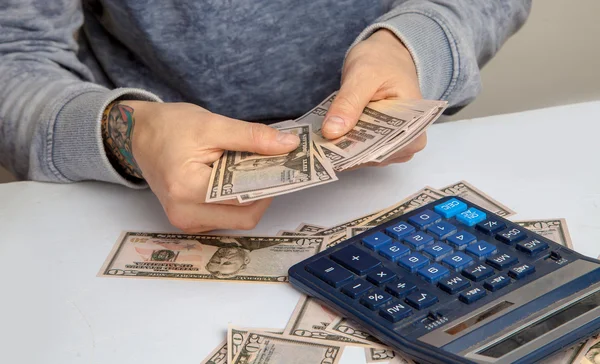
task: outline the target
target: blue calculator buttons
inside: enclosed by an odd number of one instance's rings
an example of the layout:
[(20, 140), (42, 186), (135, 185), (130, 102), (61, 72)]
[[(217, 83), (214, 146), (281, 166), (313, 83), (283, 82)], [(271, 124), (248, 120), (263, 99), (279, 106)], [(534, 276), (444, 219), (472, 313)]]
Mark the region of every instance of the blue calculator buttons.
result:
[(442, 259), (445, 256), (449, 254), (453, 251), (451, 247), (449, 245), (439, 242), (432, 245), (428, 246), (423, 249), (423, 252), (432, 258), (433, 260), (438, 261)]
[(446, 268), (437, 263), (435, 263), (427, 267), (422, 268), (418, 271), (418, 275), (425, 279), (427, 282), (434, 283), (438, 281), (442, 278), (451, 272)]
[(409, 295), (405, 300), (409, 305), (415, 308), (420, 310), (431, 306), (438, 302), (438, 298), (434, 295), (424, 290), (420, 290)]
[(549, 248), (549, 245), (545, 242), (541, 241), (536, 238), (530, 238), (525, 241), (521, 242), (516, 245), (517, 250), (523, 251), (529, 255), (535, 255)]
[(461, 223), (470, 227), (475, 225), (480, 222), (486, 219), (486, 213), (479, 210), (475, 208), (471, 207), (457, 215), (456, 218)]
[(398, 242), (394, 242), (383, 246), (380, 249), (379, 254), (392, 261), (395, 262), (401, 257), (410, 253), (410, 251), (407, 247), (403, 245)]
[(412, 313), (412, 310), (408, 307), (404, 305), (399, 301), (393, 300), (388, 306), (380, 309), (380, 315), (390, 322), (395, 323), (408, 316)]
[(496, 246), (485, 241), (481, 240), (467, 247), (465, 251), (470, 254), (478, 258), (485, 258), (497, 252)]
[(399, 259), (398, 264), (409, 271), (414, 272), (421, 268), (425, 266), (429, 263), (429, 259), (421, 254), (417, 253), (413, 253), (403, 257)]
[(443, 279), (438, 283), (439, 288), (447, 293), (451, 294), (455, 294), (470, 286), (470, 281), (465, 278), (458, 275), (453, 275)]
[(462, 274), (466, 277), (473, 281), (478, 282), (487, 278), (494, 274), (494, 269), (488, 266), (481, 264), (469, 267), (463, 270)]
[(491, 235), (505, 228), (506, 224), (500, 220), (495, 218), (489, 218), (477, 224), (476, 227), (479, 230), (489, 235)]
[(525, 239), (528, 235), (524, 232), (524, 228), (518, 227), (512, 227), (504, 230), (497, 234), (496, 237), (499, 240), (507, 244), (511, 245), (515, 243)]
[(371, 283), (369, 283), (362, 279), (359, 279), (347, 284), (342, 287), (342, 292), (351, 298), (355, 299), (359, 297), (374, 287)]
[(468, 245), (476, 241), (476, 237), (474, 235), (463, 230), (456, 233), (447, 238), (446, 241), (454, 248), (459, 250), (463, 250)]
[(447, 219), (453, 217), (459, 213), (463, 212), (463, 211), (467, 210), (467, 205), (463, 202), (455, 198), (453, 198), (443, 203), (439, 204), (434, 207), (434, 211), (438, 213)]
[(371, 310), (375, 310), (386, 302), (392, 299), (391, 295), (379, 289), (376, 289), (366, 294), (361, 298), (360, 302)]
[(325, 258), (321, 258), (307, 265), (305, 269), (309, 272), (316, 276), (330, 285), (337, 288), (354, 278), (353, 274), (339, 265)]
[(451, 234), (455, 233), (457, 230), (455, 226), (445, 221), (441, 221), (437, 223), (435, 223), (427, 228), (427, 232), (432, 235), (436, 238), (440, 240)]
[(533, 265), (529, 264), (521, 264), (510, 269), (508, 273), (512, 278), (517, 279), (521, 279), (535, 272), (535, 268)]
[(473, 288), (460, 294), (459, 299), (465, 303), (470, 304), (486, 296), (486, 292), (484, 289), (477, 287)]
[(354, 246), (350, 245), (337, 251), (331, 255), (331, 259), (335, 261), (356, 274), (363, 275), (381, 265), (381, 262), (371, 256), (366, 252)]
[(376, 232), (376, 233), (369, 235), (362, 239), (363, 244), (368, 248), (372, 250), (377, 251), (381, 246), (391, 242), (392, 241), (390, 237), (385, 234), (381, 232)]
[(415, 228), (411, 225), (405, 222), (401, 222), (399, 223), (394, 225), (387, 228), (386, 229), (386, 233), (392, 237), (396, 239), (400, 240), (405, 236), (415, 231)]
[(505, 253), (501, 253), (491, 257), (486, 260), (486, 263), (490, 265), (498, 270), (502, 270), (511, 266), (518, 263), (518, 259), (516, 256)]
[(502, 274), (489, 279), (484, 282), (484, 288), (485, 288), (490, 291), (494, 292), (502, 288), (507, 286), (511, 283), (511, 279), (505, 275)]
[(406, 296), (416, 290), (416, 285), (408, 280), (402, 279), (398, 279), (394, 281), (387, 284), (385, 289), (390, 293), (396, 297), (401, 298)]
[(459, 270), (469, 265), (473, 261), (472, 257), (467, 255), (462, 252), (456, 252), (448, 256), (443, 259), (442, 262), (451, 268), (455, 270)]
[(434, 241), (433, 237), (423, 232), (418, 232), (413, 234), (412, 234), (404, 238), (404, 242), (408, 244), (411, 248), (416, 250), (420, 250), (426, 245)]
[(377, 285), (380, 285), (384, 283), (388, 282), (392, 280), (396, 277), (396, 274), (392, 271), (391, 270), (384, 267), (380, 267), (367, 275), (367, 280)]
[(423, 229), (432, 224), (436, 222), (440, 221), (441, 217), (440, 215), (432, 211), (427, 209), (422, 211), (421, 212), (410, 217), (408, 221), (416, 225), (420, 228)]

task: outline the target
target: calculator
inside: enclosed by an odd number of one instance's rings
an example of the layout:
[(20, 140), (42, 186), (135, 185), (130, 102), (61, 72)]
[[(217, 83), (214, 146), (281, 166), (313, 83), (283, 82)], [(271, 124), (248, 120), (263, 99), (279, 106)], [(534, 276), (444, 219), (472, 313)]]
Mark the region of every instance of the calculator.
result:
[(315, 298), (356, 323), (383, 343), (420, 363), (535, 363), (581, 342), (600, 332), (600, 261), (585, 256), (549, 240), (460, 197), (449, 196), (423, 206), (393, 220), (372, 228), (291, 267), (289, 271), (289, 282), (299, 290)]

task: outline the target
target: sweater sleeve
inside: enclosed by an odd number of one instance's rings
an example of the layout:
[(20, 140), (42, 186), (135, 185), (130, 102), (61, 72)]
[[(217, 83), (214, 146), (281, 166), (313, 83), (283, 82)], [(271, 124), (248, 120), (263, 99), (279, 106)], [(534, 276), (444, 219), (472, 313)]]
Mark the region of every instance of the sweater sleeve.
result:
[(103, 110), (110, 102), (121, 98), (162, 102), (158, 96), (144, 90), (133, 88), (121, 88), (110, 90), (95, 83), (91, 72), (77, 57), (77, 44), (75, 36), (83, 22), (83, 15), (80, 0), (9, 0), (0, 13), (0, 163), (21, 179), (64, 183), (87, 180), (94, 180), (120, 184), (134, 188), (146, 187), (143, 183), (135, 184), (122, 177), (112, 166), (106, 155), (101, 134), (100, 124)]
[(393, 32), (407, 48), (411, 54), (416, 65), (421, 91), (425, 99), (443, 99), (449, 102), (448, 113), (454, 112), (474, 100), (481, 90), (480, 69), (495, 55), (506, 40), (522, 27), (530, 13), (532, 0), (396, 0), (389, 11), (364, 30), (357, 38), (351, 47), (370, 36), (376, 30), (387, 29)]

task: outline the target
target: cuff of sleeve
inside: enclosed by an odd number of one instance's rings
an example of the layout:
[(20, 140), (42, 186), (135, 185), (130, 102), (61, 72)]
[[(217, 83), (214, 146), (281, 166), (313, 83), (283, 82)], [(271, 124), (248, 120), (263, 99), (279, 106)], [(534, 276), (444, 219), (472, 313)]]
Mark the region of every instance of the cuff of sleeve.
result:
[(77, 95), (69, 100), (58, 113), (52, 135), (52, 161), (58, 172), (65, 178), (70, 181), (94, 180), (120, 184), (132, 188), (140, 189), (148, 186), (144, 182), (134, 183), (125, 178), (113, 168), (106, 154), (101, 133), (101, 120), (103, 112), (110, 103), (118, 99), (136, 100), (162, 102), (158, 96), (144, 90), (132, 88), (121, 88), (110, 91), (100, 88), (93, 88)]
[(396, 35), (409, 51), (416, 66), (421, 92), (425, 99), (446, 99), (456, 81), (458, 66), (454, 61), (451, 42), (444, 29), (438, 22), (431, 17), (418, 12), (411, 11), (401, 13), (380, 22), (370, 25), (360, 34), (352, 45), (350, 49), (361, 41), (367, 39), (371, 34), (380, 29), (388, 29)]

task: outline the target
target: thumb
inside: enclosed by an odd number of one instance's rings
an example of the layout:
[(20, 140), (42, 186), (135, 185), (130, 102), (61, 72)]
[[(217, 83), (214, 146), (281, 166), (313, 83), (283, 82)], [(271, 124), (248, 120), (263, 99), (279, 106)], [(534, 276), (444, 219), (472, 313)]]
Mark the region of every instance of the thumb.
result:
[(210, 126), (209, 132), (213, 143), (215, 147), (226, 150), (251, 152), (266, 155), (274, 155), (287, 153), (297, 148), (300, 142), (299, 136), (281, 131), (263, 124), (247, 122), (216, 115), (216, 119)]
[(343, 82), (341, 87), (326, 115), (322, 128), (322, 135), (329, 139), (335, 139), (345, 134), (355, 126), (366, 105), (370, 102), (377, 89), (376, 87), (370, 87), (370, 82), (362, 82), (362, 84), (356, 80), (349, 79), (345, 82)]

